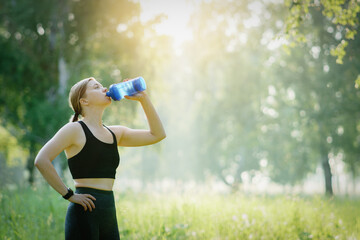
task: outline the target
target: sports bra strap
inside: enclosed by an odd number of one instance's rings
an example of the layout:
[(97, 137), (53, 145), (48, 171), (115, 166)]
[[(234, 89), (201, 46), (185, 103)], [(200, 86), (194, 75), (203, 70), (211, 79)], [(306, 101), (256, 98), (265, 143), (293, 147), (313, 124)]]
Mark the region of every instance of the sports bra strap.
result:
[[(85, 133), (87, 140), (90, 137), (97, 139), (93, 134), (86, 124), (82, 121), (78, 121), (81, 125)], [(113, 137), (113, 143), (117, 145), (117, 142), (115, 134), (106, 126), (103, 124), (104, 127), (109, 130), (110, 134), (111, 133)]]
[(106, 129), (107, 128), (112, 135), (113, 137), (114, 143), (117, 143), (116, 137), (112, 130), (110, 130), (107, 126), (103, 125)]
[(83, 121), (78, 121), (78, 123), (80, 123), (85, 133), (86, 137), (87, 138), (91, 136), (92, 136), (92, 134), (90, 130), (87, 126)]

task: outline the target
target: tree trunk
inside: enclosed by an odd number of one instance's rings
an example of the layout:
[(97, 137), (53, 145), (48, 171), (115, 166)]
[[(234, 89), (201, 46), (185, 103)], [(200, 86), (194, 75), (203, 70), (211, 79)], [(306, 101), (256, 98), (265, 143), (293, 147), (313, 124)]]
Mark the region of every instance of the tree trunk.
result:
[(323, 154), (322, 159), (322, 166), (324, 174), (325, 180), (325, 192), (327, 196), (333, 196), (332, 178), (331, 168), (329, 162), (328, 156), (327, 154)]
[(27, 160), (27, 164), (26, 168), (29, 172), (29, 176), (28, 181), (30, 185), (33, 185), (34, 183), (34, 167), (35, 167), (34, 163), (36, 155), (35, 145), (32, 141), (30, 144), (29, 152), (29, 156)]
[[(357, 169), (355, 165), (355, 163), (353, 160), (350, 164), (350, 168), (352, 183), (352, 192), (348, 195), (355, 195), (356, 193), (356, 183), (357, 173)], [(357, 158), (360, 159), (360, 156), (358, 155), (357, 154)]]
[(63, 56), (63, 53), (60, 53), (60, 56), (58, 61), (58, 65), (59, 77), (58, 75), (59, 81), (59, 85), (58, 94), (64, 96), (67, 84), (69, 78), (69, 74), (67, 68), (67, 64)]
[[(64, 97), (68, 79), (69, 78), (69, 74), (67, 69), (67, 65), (62, 52), (60, 52), (60, 56), (58, 60), (58, 69), (59, 75), (58, 73), (59, 84), (58, 93), (59, 97)], [(60, 156), (58, 156), (54, 159), (53, 164), (58, 174), (62, 179), (63, 177), (63, 167), (61, 163), (62, 160)], [(61, 34), (62, 38), (64, 38), (63, 30), (62, 29)]]
[(243, 168), (240, 166), (240, 162), (238, 162), (238, 165), (236, 173), (234, 177), (234, 181), (232, 185), (232, 190), (233, 192), (237, 192), (241, 190), (242, 190), (242, 180), (241, 175), (243, 171), (242, 172)]
[[(66, 16), (69, 11), (66, 1), (59, 1), (60, 5), (62, 5), (62, 11), (59, 15), (59, 12), (53, 12), (53, 21), (52, 30), (49, 38), (50, 44), (54, 51), (56, 47), (59, 48), (58, 67), (58, 77), (59, 85), (57, 93), (59, 95), (56, 97), (64, 97), (66, 93), (65, 91), (69, 77), (69, 73), (67, 68), (67, 64), (65, 60), (63, 51), (64, 51), (65, 40), (65, 36), (63, 24), (61, 16)], [(54, 167), (61, 179), (64, 175), (63, 170), (64, 170), (61, 163), (62, 159), (59, 154), (53, 161)], [(58, 24), (59, 21), (62, 24)], [(51, 101), (51, 99), (48, 100)]]

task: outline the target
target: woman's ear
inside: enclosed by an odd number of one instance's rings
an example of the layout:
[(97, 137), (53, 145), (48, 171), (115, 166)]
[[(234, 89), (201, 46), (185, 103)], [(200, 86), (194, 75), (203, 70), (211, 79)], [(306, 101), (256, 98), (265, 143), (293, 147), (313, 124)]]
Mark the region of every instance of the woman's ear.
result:
[(89, 104), (87, 99), (83, 98), (80, 99), (80, 104), (84, 106), (87, 106)]

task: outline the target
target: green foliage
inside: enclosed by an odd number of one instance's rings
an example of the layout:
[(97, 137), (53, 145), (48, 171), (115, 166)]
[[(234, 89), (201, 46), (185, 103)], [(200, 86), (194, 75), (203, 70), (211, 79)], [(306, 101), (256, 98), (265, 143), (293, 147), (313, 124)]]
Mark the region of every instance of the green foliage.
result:
[(3, 239), (59, 239), (59, 236), (64, 236), (64, 226), (66, 207), (65, 202), (54, 191), (49, 189), (50, 188), (37, 190), (35, 189), (27, 188), (20, 191), (2, 191), (0, 195), (1, 222), (0, 233)]
[[(152, 84), (156, 86), (157, 69), (161, 70), (161, 65), (165, 60), (164, 56), (170, 41), (165, 37), (157, 37), (151, 27), (158, 23), (161, 19), (154, 20), (145, 24), (141, 23), (139, 18), (140, 10), (140, 4), (125, 0), (121, 1), (72, 1), (65, 0), (61, 1), (6, 1), (2, 3), (0, 23), (0, 46), (2, 50), (0, 54), (0, 83), (2, 87), (0, 91), (0, 124), (7, 128), (12, 128), (20, 144), (25, 148), (30, 149), (28, 163), (31, 175), (35, 154), (44, 143), (52, 137), (61, 126), (68, 122), (71, 112), (67, 100), (67, 92), (74, 83), (86, 77), (94, 76), (106, 86), (127, 77), (144, 76), (150, 89)], [(123, 116), (123, 120), (131, 122), (136, 113), (138, 105), (130, 104), (125, 108), (119, 108), (118, 104), (113, 104), (105, 119), (106, 123), (115, 123), (119, 124), (118, 115)], [(149, 48), (150, 44), (162, 46), (163, 52), (154, 56), (155, 49)], [(60, 71), (59, 66), (61, 61), (65, 62), (66, 72)], [(64, 82), (60, 82), (60, 75), (68, 74)], [(147, 37), (144, 33), (147, 28)]]
[[(52, 2), (42, 3), (39, 1), (32, 5), (30, 1), (19, 1), (11, 3), (7, 2), (2, 10), (3, 13), (0, 25), (5, 34), (0, 37), (0, 44), (2, 49), (1, 56), (2, 60), (0, 66), (0, 82), (3, 87), (1, 90), (1, 105), (0, 110), (2, 114), (2, 124), (8, 127), (13, 126), (18, 129), (17, 133), (19, 141), (26, 146), (37, 144), (38, 146), (44, 142), (49, 136), (59, 125), (59, 120), (53, 117), (59, 115), (64, 115), (64, 108), (57, 107), (57, 103), (62, 101), (63, 96), (59, 96), (57, 90), (58, 85), (57, 72), (57, 54), (49, 40), (40, 29), (44, 30), (41, 22), (43, 22), (45, 27), (51, 17), (52, 12), (47, 9)], [(39, 12), (38, 17), (34, 17), (35, 11)], [(47, 113), (52, 117), (46, 118)], [(43, 106), (38, 108), (38, 103)], [(45, 118), (49, 121), (44, 122)]]
[[(299, 131), (301, 140), (292, 153), (304, 149), (304, 157), (311, 160), (304, 163), (306, 164), (310, 163), (314, 169), (314, 159), (321, 159), (321, 155), (327, 156), (328, 153), (338, 154), (344, 154), (344, 160), (348, 165), (355, 176), (358, 162), (358, 157), (354, 156), (355, 148), (353, 144), (359, 136), (359, 132), (356, 128), (357, 110), (359, 107), (359, 97), (358, 90), (354, 89), (352, 79), (356, 78), (359, 65), (358, 61), (354, 59), (353, 54), (357, 54), (358, 39), (348, 45), (349, 53), (344, 59), (344, 64), (340, 65), (335, 63), (334, 59), (330, 56), (330, 52), (327, 46), (331, 45), (333, 41), (329, 33), (323, 28), (322, 21), (314, 21), (310, 28), (317, 29), (304, 47), (292, 48), (289, 56), (281, 58), (272, 65), (271, 71), (276, 72), (278, 78), (274, 80), (272, 84), (280, 91), (283, 89), (289, 89), (295, 93), (295, 97), (291, 104), (291, 108), (297, 112), (293, 116), (283, 115), (280, 114), (280, 118), (283, 118), (291, 124), (294, 131)], [(290, 105), (290, 102), (277, 105), (277, 111), (282, 111), (284, 107)], [(319, 49), (320, 51), (318, 55), (313, 54), (313, 49)], [(278, 95), (275, 100), (279, 101), (284, 96)], [(326, 149), (324, 154), (321, 149)]]
[(345, 49), (348, 44), (349, 40), (353, 40), (357, 33), (357, 29), (359, 24), (358, 19), (358, 15), (360, 11), (360, 4), (357, 0), (344, 1), (346, 0), (332, 1), (324, 0), (320, 1), (300, 0), (287, 0), (284, 5), (290, 9), (289, 13), (286, 19), (285, 30), (285, 34), (287, 38), (295, 41), (296, 42), (304, 43), (306, 39), (305, 35), (309, 34), (309, 32), (303, 29), (306, 22), (311, 22), (312, 17), (314, 10), (322, 13), (325, 18), (337, 29), (344, 29), (340, 31), (343, 35), (338, 43), (337, 43), (335, 48), (331, 50), (331, 54), (337, 57), (337, 64), (343, 64), (342, 60), (346, 53)]
[[(339, 46), (335, 36), (341, 29), (333, 29), (332, 23), (319, 11), (312, 6), (306, 7), (311, 1), (291, 4), (291, 16), (285, 25), (288, 37), (292, 34), (302, 44), (297, 44), (293, 41), (282, 46), (287, 49), (287, 56), (277, 49), (271, 51), (266, 44), (276, 39), (267, 40), (266, 34), (276, 36), (281, 30), (277, 22), (288, 14), (280, 5), (263, 3), (263, 9), (272, 15), (265, 19), (266, 14), (259, 14), (260, 24), (255, 27), (248, 27), (245, 22), (251, 15), (245, 6), (250, 6), (251, 2), (212, 1), (201, 5), (192, 20), (195, 42), (188, 44), (189, 65), (196, 68), (191, 76), (197, 80), (191, 83), (192, 89), (187, 89), (193, 97), (192, 110), (195, 115), (193, 130), (198, 131), (197, 145), (198, 159), (206, 159), (199, 164), (227, 182), (225, 177), (231, 177), (235, 182), (241, 182), (241, 173), (246, 172), (262, 171), (274, 181), (284, 184), (297, 184), (306, 177), (308, 173), (314, 171), (320, 162), (330, 152), (336, 154), (344, 150), (349, 164), (358, 165), (358, 160), (347, 147), (334, 140), (346, 136), (338, 136), (337, 128), (346, 126), (353, 135), (348, 136), (349, 141), (355, 141), (360, 132), (346, 122), (353, 118), (358, 107), (359, 95), (349, 87), (358, 69), (356, 35), (351, 43), (344, 40)], [(335, 51), (345, 53), (345, 48), (349, 50), (348, 55), (337, 59), (343, 62), (342, 67), (337, 66), (331, 56)], [(239, 39), (240, 34), (245, 35), (247, 40), (242, 43)], [(357, 32), (347, 30), (349, 37)], [(260, 160), (267, 166), (261, 168)], [(331, 143), (326, 142), (331, 138)]]
[(346, 52), (345, 53), (345, 48), (348, 44), (348, 42), (344, 40), (342, 40), (341, 43), (336, 46), (336, 48), (331, 50), (330, 52), (333, 56), (337, 56), (336, 63), (341, 64), (343, 64), (343, 57), (345, 56)]
[[(316, 168), (324, 154), (342, 154), (347, 169), (355, 178), (359, 171), (359, 131), (358, 113), (359, 94), (353, 86), (353, 79), (357, 78), (356, 87), (360, 85), (359, 69), (358, 8), (358, 3), (353, 1), (286, 1), (286, 5), (264, 1), (208, 1), (199, 5), (191, 20), (194, 40), (185, 44), (183, 55), (172, 57), (171, 38), (157, 34), (153, 27), (165, 18), (161, 15), (145, 23), (140, 22), (140, 4), (132, 1), (123, 0), (87, 1), (20, 1), (1, 2), (0, 33), (0, 84), (5, 87), (0, 88), (0, 121), (2, 126), (10, 133), (17, 138), (16, 145), (24, 149), (21, 162), (25, 163), (24, 154), (29, 154), (27, 166), (32, 166), (34, 155), (42, 144), (50, 138), (69, 119), (71, 112), (67, 105), (67, 91), (76, 81), (93, 75), (106, 86), (125, 78), (143, 75), (148, 85), (148, 91), (165, 126), (168, 136), (164, 142), (153, 147), (127, 150), (124, 158), (133, 163), (124, 166), (132, 169), (123, 173), (147, 180), (163, 177), (204, 179), (208, 172), (235, 186), (242, 181), (242, 173), (246, 172), (252, 175), (259, 172), (282, 184), (298, 184)], [(107, 110), (104, 117), (105, 124), (120, 124), (135, 128), (147, 128), (145, 118), (136, 118), (140, 104), (123, 101), (112, 104)], [(170, 226), (162, 226), (162, 233), (171, 235), (173, 231), (182, 234), (189, 226), (175, 224)], [(67, 83), (60, 83), (59, 60), (64, 60), (69, 75)], [(284, 40), (283, 33), (288, 39), (282, 46), (288, 55), (273, 45)], [(7, 158), (7, 142), (0, 142), (0, 148)], [(251, 26), (254, 19), (259, 19), (259, 23)], [(159, 156), (161, 148), (167, 149)], [(332, 55), (337, 57), (337, 65)]]
[(355, 82), (355, 87), (358, 88), (359, 88), (360, 84), (360, 75), (358, 75)]
[[(192, 20), (194, 38), (198, 40), (188, 45), (186, 51), (188, 65), (196, 69), (191, 78), (197, 80), (192, 82), (188, 94), (195, 97), (191, 102), (195, 117), (193, 129), (197, 132), (196, 137), (196, 159), (205, 159), (198, 164), (199, 169), (204, 168), (222, 179), (230, 176), (234, 178), (235, 183), (241, 182), (241, 173), (250, 170), (259, 169), (259, 161), (261, 157), (261, 147), (258, 142), (260, 124), (257, 120), (261, 118), (258, 108), (260, 99), (266, 91), (265, 85), (257, 69), (268, 52), (263, 49), (259, 50), (259, 44), (261, 31), (246, 31), (241, 22), (248, 17), (248, 12), (244, 6), (244, 2), (213, 1), (208, 3), (203, 3)], [(239, 32), (243, 32), (253, 39), (246, 44), (238, 43), (236, 32), (232, 35), (227, 34), (228, 29), (234, 27)], [(234, 45), (232, 49), (227, 48), (233, 41)]]
[[(299, 147), (303, 142), (291, 137), (291, 132), (295, 130), (293, 125), (298, 117), (298, 111), (293, 106), (293, 101), (286, 100), (287, 90), (283, 83), (287, 78), (280, 73), (271, 71), (272, 67), (267, 64), (268, 59), (278, 55), (268, 49), (264, 42), (264, 32), (276, 33), (275, 20), (284, 14), (278, 5), (269, 4), (262, 6), (272, 13), (273, 18), (269, 20), (262, 19), (260, 26), (248, 29), (244, 23), (247, 17), (248, 10), (244, 7), (244, 2), (238, 3), (217, 1), (202, 5), (193, 21), (195, 38), (199, 40), (189, 47), (190, 64), (200, 70), (195, 71), (197, 81), (192, 83), (193, 89), (190, 90), (193, 96), (202, 96), (192, 101), (197, 117), (194, 123), (198, 132), (197, 144), (199, 147), (197, 159), (207, 159), (200, 164), (227, 183), (235, 185), (242, 181), (241, 173), (248, 172), (251, 176), (257, 171), (262, 171), (274, 181), (284, 184), (295, 184), (302, 180), (316, 165), (310, 159), (314, 158), (307, 147)], [(268, 88), (272, 85), (278, 87), (282, 98), (273, 106), (266, 101), (274, 96), (268, 96)], [(244, 33), (248, 40), (244, 43), (239, 42), (237, 33)], [(229, 29), (236, 27), (233, 35), (227, 33)], [(260, 167), (261, 160), (266, 166)], [(231, 49), (227, 49), (231, 44), (235, 46)], [(228, 182), (227, 177), (234, 180)]]
[[(126, 192), (128, 193), (115, 193), (118, 224), (121, 239), (245, 239), (310, 239), (347, 239), (360, 237), (359, 200), (353, 199), (324, 199), (315, 196), (311, 198), (295, 196), (257, 196), (202, 194), (168, 194), (164, 195)], [(56, 192), (49, 188), (41, 189), (23, 189), (1, 192), (0, 197), (1, 222), (0, 229), (0, 235), (5, 239), (59, 239), (64, 238), (64, 222), (68, 202), (62, 199)]]

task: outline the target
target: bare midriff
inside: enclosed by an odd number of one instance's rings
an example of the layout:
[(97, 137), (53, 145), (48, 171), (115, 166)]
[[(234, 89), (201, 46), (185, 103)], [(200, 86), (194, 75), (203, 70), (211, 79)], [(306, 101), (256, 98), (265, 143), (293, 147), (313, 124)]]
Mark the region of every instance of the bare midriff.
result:
[(116, 179), (108, 178), (86, 178), (82, 179), (74, 179), (75, 187), (85, 187), (92, 188), (109, 191), (113, 191), (112, 190), (114, 184), (114, 180)]

